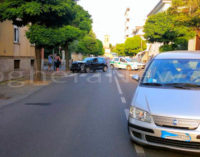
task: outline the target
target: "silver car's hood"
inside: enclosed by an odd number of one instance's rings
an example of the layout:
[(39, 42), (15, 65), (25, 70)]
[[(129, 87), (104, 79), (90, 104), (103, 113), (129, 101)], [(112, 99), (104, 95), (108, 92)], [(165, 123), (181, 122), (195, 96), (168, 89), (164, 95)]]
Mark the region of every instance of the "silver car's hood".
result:
[(135, 96), (133, 100), (132, 105), (145, 110), (149, 112), (153, 115), (157, 115), (171, 117), (189, 118), (194, 119), (200, 119), (200, 90), (193, 90), (173, 89), (154, 88), (148, 87), (141, 87), (139, 86), (136, 91)]

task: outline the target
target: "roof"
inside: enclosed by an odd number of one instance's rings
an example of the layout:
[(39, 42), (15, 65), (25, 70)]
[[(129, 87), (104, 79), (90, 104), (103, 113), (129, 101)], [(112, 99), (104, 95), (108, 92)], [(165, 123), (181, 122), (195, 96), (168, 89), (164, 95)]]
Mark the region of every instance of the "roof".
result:
[(171, 4), (172, 2), (172, 0), (160, 0), (159, 2), (147, 16), (153, 15), (159, 12), (160, 9), (166, 4)]
[(156, 59), (200, 59), (200, 51), (174, 51), (172, 52), (167, 52), (159, 54), (154, 58)]

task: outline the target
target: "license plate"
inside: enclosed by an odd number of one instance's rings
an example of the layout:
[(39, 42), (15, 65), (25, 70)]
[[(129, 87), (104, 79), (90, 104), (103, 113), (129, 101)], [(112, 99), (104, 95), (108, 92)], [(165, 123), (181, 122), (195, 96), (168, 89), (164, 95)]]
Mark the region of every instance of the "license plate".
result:
[(161, 131), (161, 138), (175, 140), (183, 141), (188, 142), (192, 141), (191, 140), (191, 136), (187, 133), (178, 133), (165, 131)]

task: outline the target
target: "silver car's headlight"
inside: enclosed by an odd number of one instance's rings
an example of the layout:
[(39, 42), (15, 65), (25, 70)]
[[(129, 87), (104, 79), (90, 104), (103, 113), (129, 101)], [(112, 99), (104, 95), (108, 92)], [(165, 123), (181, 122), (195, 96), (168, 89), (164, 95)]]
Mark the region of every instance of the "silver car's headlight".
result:
[(152, 122), (152, 118), (150, 114), (149, 113), (145, 111), (132, 106), (131, 105), (129, 115), (130, 117), (140, 121), (151, 123)]

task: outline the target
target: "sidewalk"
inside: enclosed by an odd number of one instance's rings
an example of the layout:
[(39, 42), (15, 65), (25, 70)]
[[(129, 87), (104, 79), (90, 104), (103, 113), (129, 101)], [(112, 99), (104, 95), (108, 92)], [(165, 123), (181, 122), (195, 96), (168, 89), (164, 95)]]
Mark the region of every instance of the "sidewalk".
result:
[(52, 83), (52, 77), (58, 79), (60, 79), (69, 74), (69, 72), (64, 72), (60, 71), (62, 72), (44, 72), (46, 76), (45, 80), (43, 81), (37, 82), (33, 82), (28, 78), (31, 78), (27, 75), (22, 78), (18, 78), (13, 80), (8, 81), (0, 82), (0, 107), (10, 104), (25, 98), (33, 94), (33, 93), (38, 91), (42, 88)]

